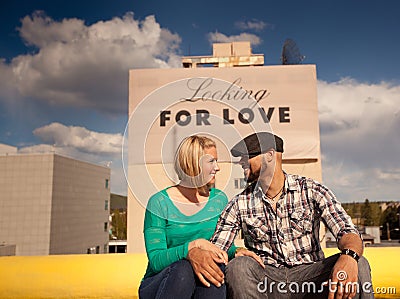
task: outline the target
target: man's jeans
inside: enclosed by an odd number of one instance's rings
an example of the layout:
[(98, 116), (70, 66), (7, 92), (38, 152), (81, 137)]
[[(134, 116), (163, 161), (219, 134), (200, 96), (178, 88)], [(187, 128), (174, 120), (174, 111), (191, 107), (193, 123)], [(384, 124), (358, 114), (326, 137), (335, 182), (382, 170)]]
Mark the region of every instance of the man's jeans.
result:
[[(202, 298), (203, 299), (213, 298), (218, 299), (226, 299), (226, 285), (224, 284), (219, 288), (213, 285), (213, 284), (209, 287), (204, 286), (198, 279), (194, 273), (191, 265), (188, 260), (181, 260), (172, 264), (155, 275), (144, 279), (139, 288), (139, 299), (152, 299), (156, 298), (165, 299), (171, 298), (182, 299), (188, 299), (193, 298), (198, 299)], [(224, 270), (225, 265), (221, 265), (221, 270)]]
[[(329, 280), (332, 269), (340, 254), (336, 254), (321, 261), (311, 264), (307, 264), (291, 267), (284, 267), (278, 268), (268, 265), (263, 269), (253, 258), (244, 256), (238, 257), (229, 262), (226, 269), (226, 279), (228, 298), (238, 299), (261, 298), (328, 298), (329, 288), (334, 291), (336, 284), (329, 284)], [(358, 290), (356, 298), (374, 298), (373, 290), (371, 281), (370, 268), (368, 261), (362, 256), (358, 263)]]

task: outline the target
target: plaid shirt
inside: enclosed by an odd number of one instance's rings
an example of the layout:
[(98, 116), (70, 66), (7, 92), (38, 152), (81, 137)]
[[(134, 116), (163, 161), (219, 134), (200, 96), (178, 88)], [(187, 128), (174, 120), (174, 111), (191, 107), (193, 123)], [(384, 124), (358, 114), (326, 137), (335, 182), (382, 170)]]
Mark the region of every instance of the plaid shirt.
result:
[(360, 234), (343, 208), (329, 189), (312, 179), (285, 173), (285, 186), (276, 206), (276, 213), (272, 208), (270, 202), (258, 184), (249, 185), (244, 191), (233, 198), (225, 208), (220, 217), (214, 234), (211, 241), (224, 250), (230, 247), (240, 229), (242, 230), (246, 247), (260, 256), (265, 263), (278, 267), (283, 266), (291, 266), (318, 261), (324, 258), (319, 239), (320, 219), (324, 222), (338, 241), (344, 234), (351, 233)]

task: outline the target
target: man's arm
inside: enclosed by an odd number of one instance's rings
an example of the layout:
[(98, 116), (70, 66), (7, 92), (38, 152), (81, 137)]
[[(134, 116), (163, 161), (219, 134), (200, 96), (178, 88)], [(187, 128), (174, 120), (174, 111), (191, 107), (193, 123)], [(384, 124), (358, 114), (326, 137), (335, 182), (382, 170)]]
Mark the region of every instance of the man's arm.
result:
[[(239, 196), (237, 196), (230, 201), (222, 213), (219, 219), (213, 236), (211, 239), (211, 241), (224, 250), (232, 249), (232, 245), (237, 234), (237, 233), (241, 228), (241, 219), (239, 210), (238, 205)], [(244, 248), (236, 248), (233, 253), (233, 257), (242, 256), (248, 256), (253, 258), (259, 263), (261, 267), (266, 268), (261, 258), (255, 253)]]
[(363, 244), (362, 240), (358, 234), (350, 233), (343, 235), (341, 239), (339, 240), (338, 245), (339, 250), (349, 249), (357, 253), (359, 257), (361, 257), (363, 253)]
[[(348, 249), (354, 252), (360, 257), (363, 252), (363, 245), (361, 237), (356, 227), (352, 222), (350, 217), (343, 208), (332, 192), (326, 187), (320, 184), (314, 183), (312, 188), (313, 196), (317, 203), (323, 220), (326, 225), (333, 234), (337, 240), (337, 245), (340, 250)], [(353, 256), (345, 254), (341, 254), (333, 268), (331, 276), (331, 283), (337, 288), (330, 288), (328, 299), (339, 298), (353, 298), (356, 294), (357, 289), (355, 285), (358, 283), (358, 268), (357, 261)]]
[(222, 249), (226, 251), (230, 248), (233, 243), (236, 236), (241, 227), (240, 222), (241, 221), (237, 205), (237, 196), (231, 200), (222, 212), (217, 223), (215, 231), (210, 241)]
[[(339, 298), (351, 298), (355, 297), (357, 289), (355, 286), (358, 282), (358, 270), (357, 259), (350, 255), (345, 254), (341, 254), (334, 266), (332, 271), (332, 275), (331, 280), (336, 286), (336, 291), (333, 287), (330, 291), (328, 299)], [(356, 253), (361, 258), (363, 251), (363, 245), (362, 240), (358, 234), (348, 233), (349, 234), (344, 234), (338, 243), (338, 247), (341, 251), (348, 249)]]

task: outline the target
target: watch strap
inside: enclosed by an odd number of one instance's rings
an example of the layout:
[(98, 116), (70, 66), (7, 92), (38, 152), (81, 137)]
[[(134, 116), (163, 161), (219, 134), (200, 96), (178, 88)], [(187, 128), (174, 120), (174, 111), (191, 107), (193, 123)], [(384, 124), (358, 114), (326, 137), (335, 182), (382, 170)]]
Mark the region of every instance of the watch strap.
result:
[(360, 258), (360, 256), (354, 251), (350, 249), (344, 249), (341, 251), (341, 255), (348, 255), (352, 257), (358, 262)]

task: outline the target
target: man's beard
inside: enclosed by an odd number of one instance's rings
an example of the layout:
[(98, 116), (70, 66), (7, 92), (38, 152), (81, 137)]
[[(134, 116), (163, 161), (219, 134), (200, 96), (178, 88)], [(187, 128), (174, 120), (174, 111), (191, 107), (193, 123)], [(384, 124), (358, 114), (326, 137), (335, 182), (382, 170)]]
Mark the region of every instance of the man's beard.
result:
[[(258, 171), (257, 173), (252, 172), (250, 168), (249, 168), (244, 171), (244, 178), (247, 184), (250, 184), (258, 180), (259, 176), (259, 175)], [(247, 171), (247, 175), (246, 173)]]

